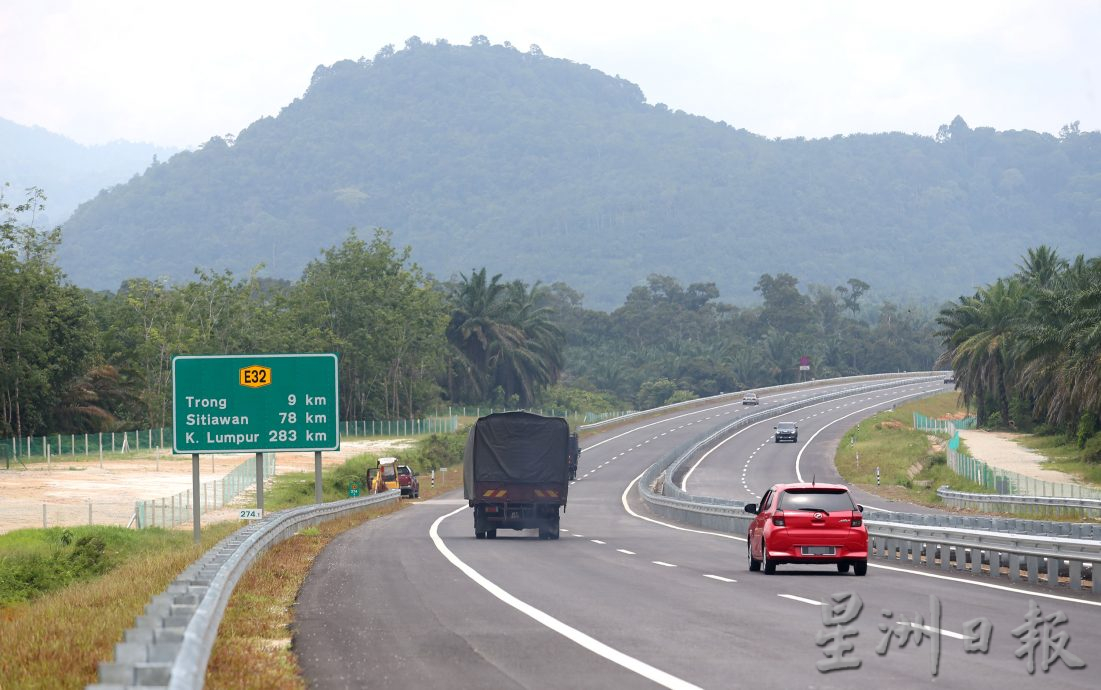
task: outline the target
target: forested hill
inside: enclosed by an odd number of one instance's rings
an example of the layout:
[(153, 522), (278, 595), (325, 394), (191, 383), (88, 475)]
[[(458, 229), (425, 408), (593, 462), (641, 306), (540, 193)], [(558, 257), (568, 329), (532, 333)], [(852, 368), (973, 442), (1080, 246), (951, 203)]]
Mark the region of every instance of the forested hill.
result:
[(60, 264), (79, 286), (113, 289), (130, 276), (190, 277), (195, 266), (246, 271), (263, 261), (266, 275), (295, 278), (321, 248), (338, 244), (350, 228), (386, 227), (425, 269), (443, 278), (481, 266), (531, 281), (564, 281), (584, 294), (587, 307), (610, 308), (654, 272), (689, 282), (714, 281), (727, 299), (747, 298), (762, 273), (790, 272), (806, 282), (834, 285), (856, 275), (885, 296), (951, 298), (995, 278), (1040, 241), (1067, 255), (1096, 250), (1101, 236), (1101, 135), (1067, 127), (1063, 136), (970, 127), (958, 116), (935, 137), (891, 133), (773, 141), (729, 125), (647, 103), (639, 86), (577, 63), (476, 40), (463, 47), (410, 39), (400, 52), (385, 48), (373, 60), (345, 61), (317, 69), (306, 93), (273, 118), (258, 120), (232, 141), (214, 137), (198, 151), (181, 153), (81, 206), (64, 228)]

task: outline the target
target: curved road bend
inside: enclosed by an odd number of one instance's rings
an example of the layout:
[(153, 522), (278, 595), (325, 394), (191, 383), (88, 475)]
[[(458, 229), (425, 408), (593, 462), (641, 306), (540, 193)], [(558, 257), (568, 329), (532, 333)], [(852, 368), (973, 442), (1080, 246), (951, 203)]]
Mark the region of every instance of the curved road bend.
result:
[[(1068, 649), (1093, 666), (1101, 664), (1101, 606), (1038, 588), (999, 586), (981, 579), (872, 567), (864, 579), (826, 569), (783, 565), (773, 577), (746, 571), (744, 541), (654, 520), (635, 499), (634, 480), (662, 454), (746, 411), (740, 404), (712, 406), (640, 421), (586, 440), (579, 480), (572, 488), (561, 541), (539, 541), (533, 531), (504, 533), (496, 540), (474, 540), (471, 513), (459, 493), (413, 506), (345, 533), (320, 555), (300, 594), (295, 627), (295, 646), (312, 688), (392, 687), (505, 688), (651, 687), (766, 688), (877, 686), (928, 687), (931, 682), (971, 688), (1023, 687), (1033, 680), (1015, 654), (1021, 642), (1011, 635), (1034, 601), (1047, 616), (1061, 609), (1070, 619), (1060, 629), (1071, 633)], [(758, 452), (747, 474), (748, 493), (740, 481), (745, 459), (768, 435), (746, 431), (727, 454), (708, 459), (689, 477), (689, 490), (702, 494), (710, 484), (746, 498), (772, 481), (794, 479), (796, 449), (790, 445)], [(826, 426), (832, 420), (860, 408), (875, 408), (908, 391), (900, 388), (828, 403), (825, 410), (801, 409), (799, 471), (828, 472), (830, 435), (856, 422), (864, 412)], [(845, 660), (860, 660), (860, 669), (820, 673), (815, 664), (826, 659), (814, 639), (824, 629), (819, 602), (844, 591), (856, 592), (864, 603)], [(931, 677), (932, 639), (877, 654), (881, 623), (891, 631), (899, 615), (931, 617), (931, 596), (936, 597), (943, 617), (938, 677)], [(994, 630), (987, 654), (965, 654), (963, 622), (979, 618), (989, 619)], [(1073, 672), (1057, 661), (1043, 681), (1075, 689), (1097, 686), (1089, 670)], [(827, 429), (809, 442), (816, 426)]]

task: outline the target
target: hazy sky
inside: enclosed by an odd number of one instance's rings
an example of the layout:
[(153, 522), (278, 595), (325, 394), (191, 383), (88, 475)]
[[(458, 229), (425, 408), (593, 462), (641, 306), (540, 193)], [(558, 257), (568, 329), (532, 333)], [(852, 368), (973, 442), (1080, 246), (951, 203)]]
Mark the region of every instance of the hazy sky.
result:
[(930, 135), (959, 113), (972, 126), (1057, 132), (1064, 124), (1080, 119), (1082, 130), (1101, 130), (1101, 1), (1085, 0), (1051, 2), (954, 0), (827, 2), (574, 1), (510, 2), (487, 0), (332, 1), (232, 0), (0, 0), (0, 117), (27, 125), (38, 125), (89, 145), (123, 138), (176, 147), (194, 146), (217, 134), (236, 133), (260, 117), (274, 114), (305, 91), (314, 68), (348, 58), (371, 57), (388, 42), (399, 48), (410, 35), (465, 44), (477, 33), (524, 50), (534, 42), (549, 56), (570, 59), (639, 84), (647, 99), (772, 137), (818, 137), (855, 132), (901, 131)]

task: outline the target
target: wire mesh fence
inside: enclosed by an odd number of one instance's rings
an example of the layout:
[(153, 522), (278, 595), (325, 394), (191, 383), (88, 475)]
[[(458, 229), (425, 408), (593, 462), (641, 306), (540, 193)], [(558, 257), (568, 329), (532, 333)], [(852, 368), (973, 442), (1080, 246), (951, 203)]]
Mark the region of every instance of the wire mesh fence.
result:
[(1101, 499), (1101, 491), (1078, 485), (1042, 480), (991, 466), (983, 461), (958, 452), (949, 446), (947, 453), (949, 467), (958, 474), (1003, 495), (1036, 496), (1044, 497)]
[(65, 502), (45, 502), (32, 500), (0, 498), (0, 533), (25, 528), (66, 527), (84, 525), (104, 525), (129, 526), (134, 518), (134, 506), (132, 502), (90, 499)]
[(1101, 491), (1079, 485), (1043, 480), (992, 466), (981, 460), (959, 452), (960, 442), (959, 430), (975, 429), (976, 419), (972, 416), (957, 420), (947, 420), (930, 418), (914, 412), (914, 427), (919, 430), (949, 436), (947, 451), (947, 464), (955, 473), (981, 485), (997, 494), (1006, 495), (1083, 499), (1101, 499)]
[(956, 420), (931, 418), (916, 412), (913, 414), (915, 430), (923, 431), (933, 433), (938, 433), (950, 436), (955, 434), (957, 430), (966, 430), (975, 428), (975, 418), (971, 416)]
[(60, 459), (80, 457), (88, 458), (123, 453), (123, 454), (171, 447), (172, 428), (164, 428), (114, 432), (105, 432), (74, 434), (53, 434), (42, 436), (10, 437), (0, 440), (0, 455), (4, 469), (10, 469), (14, 465), (47, 462), (54, 458)]
[(421, 435), (435, 433), (448, 433), (456, 431), (459, 426), (459, 417), (452, 415), (438, 416), (417, 419), (375, 420), (344, 420), (343, 425), (343, 437), (376, 436), (402, 436)]
[[(244, 491), (256, 486), (256, 458), (250, 458), (222, 478), (202, 483), (198, 496), (192, 496), (191, 489), (168, 496), (136, 502), (133, 508), (137, 528), (154, 527), (173, 527), (183, 524), (191, 524), (193, 517), (193, 501), (198, 501), (201, 514), (224, 507)], [(268, 453), (263, 455), (263, 475), (265, 480), (275, 474), (275, 454)]]
[[(526, 408), (525, 411), (544, 416), (562, 417), (579, 424), (589, 424), (634, 413), (632, 411), (585, 412), (560, 408)], [(448, 408), (448, 415), (455, 415), (461, 417), (480, 417), (499, 412), (516, 411), (516, 408), (469, 406), (454, 406)]]
[[(0, 469), (12, 469), (19, 466), (72, 458), (108, 458), (151, 450), (172, 449), (172, 426), (152, 429), (110, 432), (58, 434), (0, 438)], [(471, 406), (449, 407), (446, 415), (440, 413), (430, 417), (383, 420), (344, 420), (341, 425), (345, 437), (396, 437), (453, 432), (458, 430), (461, 417), (479, 417), (497, 412), (510, 411), (506, 408)], [(564, 417), (575, 424), (589, 424), (629, 414), (629, 410), (596, 413), (550, 408), (525, 410), (539, 415)]]

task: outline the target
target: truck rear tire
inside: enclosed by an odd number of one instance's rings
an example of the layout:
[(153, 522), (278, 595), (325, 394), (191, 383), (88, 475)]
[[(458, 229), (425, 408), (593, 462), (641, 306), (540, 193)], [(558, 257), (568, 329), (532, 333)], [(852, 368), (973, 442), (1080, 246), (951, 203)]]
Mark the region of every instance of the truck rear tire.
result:
[(483, 531), (475, 531), (476, 540), (477, 539), (485, 539), (487, 534)]
[(495, 529), (490, 529), (486, 531), (486, 537), (490, 539), (495, 539), (497, 536), (497, 529), (493, 528)]

